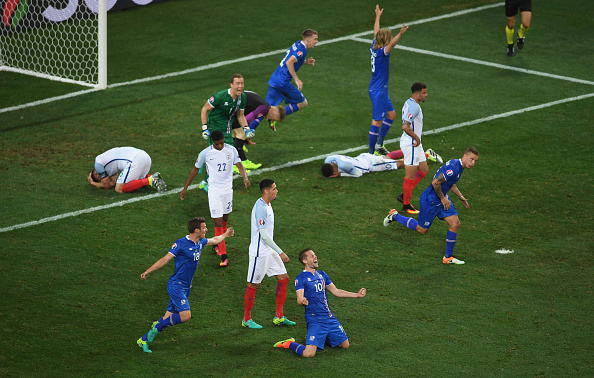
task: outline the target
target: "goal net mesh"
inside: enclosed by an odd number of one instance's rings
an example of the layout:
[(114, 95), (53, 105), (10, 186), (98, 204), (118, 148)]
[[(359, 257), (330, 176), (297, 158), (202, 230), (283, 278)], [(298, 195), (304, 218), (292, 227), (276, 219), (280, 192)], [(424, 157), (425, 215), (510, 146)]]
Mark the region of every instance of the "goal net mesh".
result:
[(97, 0), (0, 0), (0, 10), (2, 17), (0, 27), (0, 69), (39, 76), (50, 79), (92, 86), (96, 86), (98, 82), (98, 21)]

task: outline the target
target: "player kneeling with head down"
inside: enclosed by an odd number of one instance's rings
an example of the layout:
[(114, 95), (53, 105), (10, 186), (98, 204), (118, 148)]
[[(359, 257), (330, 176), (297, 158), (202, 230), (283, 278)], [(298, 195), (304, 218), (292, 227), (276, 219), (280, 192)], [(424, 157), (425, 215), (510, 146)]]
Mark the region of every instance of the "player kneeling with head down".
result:
[(343, 328), (334, 315), (328, 304), (327, 291), (338, 297), (363, 298), (366, 294), (366, 289), (362, 288), (356, 293), (338, 289), (332, 282), (324, 271), (317, 270), (318, 266), (318, 260), (316, 254), (310, 249), (305, 249), (299, 253), (299, 260), (304, 266), (304, 271), (298, 275), (295, 281), (298, 305), (305, 306), (305, 317), (307, 324), (307, 331), (306, 346), (296, 343), (294, 338), (277, 342), (274, 347), (291, 349), (296, 353), (305, 357), (314, 357), (318, 349), (323, 349), (326, 341), (333, 347), (349, 348), (349, 341)]

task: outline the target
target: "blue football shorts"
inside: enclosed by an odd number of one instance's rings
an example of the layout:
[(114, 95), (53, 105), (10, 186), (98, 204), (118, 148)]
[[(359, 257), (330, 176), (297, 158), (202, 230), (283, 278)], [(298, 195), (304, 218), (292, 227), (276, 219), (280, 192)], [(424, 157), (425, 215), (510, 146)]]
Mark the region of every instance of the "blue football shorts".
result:
[(369, 94), (372, 104), (372, 119), (378, 121), (383, 121), (386, 117), (387, 113), (395, 110), (391, 101), (388, 94), (387, 88), (384, 90), (370, 90)]
[(432, 223), (435, 218), (443, 219), (450, 216), (458, 215), (457, 210), (452, 202), (449, 209), (445, 210), (441, 202), (433, 202), (429, 201), (422, 195), (420, 199), (420, 208), (418, 218), (418, 225), (426, 229), (430, 228)]
[(307, 321), (307, 332), (306, 345), (315, 345), (318, 349), (323, 349), (326, 342), (330, 344), (333, 348), (337, 346), (348, 339), (348, 338), (342, 326), (335, 317), (330, 318), (324, 318), (324, 321)]
[(168, 291), (170, 299), (167, 310), (172, 313), (179, 313), (183, 311), (189, 311), (190, 309), (188, 298), (190, 292), (190, 288), (184, 288), (177, 284), (168, 284)]
[(274, 106), (279, 105), (284, 100), (286, 104), (296, 104), (304, 102), (305, 98), (301, 91), (298, 90), (292, 83), (288, 83), (282, 87), (277, 88), (275, 87), (269, 86), (267, 94), (266, 101), (269, 105)]

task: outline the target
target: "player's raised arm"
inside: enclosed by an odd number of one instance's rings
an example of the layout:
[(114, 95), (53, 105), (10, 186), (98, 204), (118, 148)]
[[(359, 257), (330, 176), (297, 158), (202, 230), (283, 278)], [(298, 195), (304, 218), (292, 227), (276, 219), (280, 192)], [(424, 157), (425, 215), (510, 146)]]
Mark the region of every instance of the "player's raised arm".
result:
[(353, 298), (365, 297), (366, 293), (366, 289), (365, 288), (361, 288), (358, 293), (351, 292), (336, 288), (336, 287), (333, 283), (331, 284), (326, 286), (326, 289), (336, 297)]
[(374, 39), (375, 39), (377, 34), (380, 29), (380, 20), (381, 16), (383, 13), (384, 9), (380, 9), (378, 4), (377, 6), (376, 4), (375, 12), (376, 18), (375, 16), (374, 31)]
[(173, 254), (169, 253), (168, 253), (160, 259), (144, 272), (141, 275), (141, 280), (145, 280), (148, 275), (154, 271), (159, 269), (166, 265), (174, 256)]

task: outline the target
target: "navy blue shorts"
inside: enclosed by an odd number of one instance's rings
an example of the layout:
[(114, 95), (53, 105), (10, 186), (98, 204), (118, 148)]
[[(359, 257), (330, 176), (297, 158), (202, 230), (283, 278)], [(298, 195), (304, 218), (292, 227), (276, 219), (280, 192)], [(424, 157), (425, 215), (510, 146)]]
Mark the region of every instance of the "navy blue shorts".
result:
[(181, 285), (168, 285), (168, 291), (170, 299), (167, 310), (172, 313), (179, 313), (183, 311), (189, 311), (190, 307), (188, 299), (190, 288), (182, 288)]
[(387, 88), (384, 90), (370, 90), (369, 94), (372, 104), (372, 119), (376, 121), (383, 121), (385, 118), (388, 112), (395, 110), (391, 101), (388, 94)]
[(445, 210), (441, 202), (442, 201), (434, 202), (428, 201), (423, 194), (420, 199), (420, 208), (418, 218), (418, 225), (425, 229), (430, 228), (432, 223), (435, 218), (443, 219), (450, 216), (458, 215), (457, 210), (452, 202), (449, 209)]
[(330, 318), (324, 318), (322, 322), (309, 320), (307, 322), (307, 332), (306, 345), (314, 345), (320, 349), (324, 349), (325, 342), (328, 342), (332, 347), (336, 347), (348, 339), (348, 338), (342, 326), (335, 317)]
[(296, 104), (304, 102), (305, 98), (301, 91), (300, 91), (292, 84), (290, 83), (282, 87), (277, 88), (269, 86), (266, 99), (267, 103), (272, 106), (276, 106), (280, 104), (284, 100), (286, 104)]

